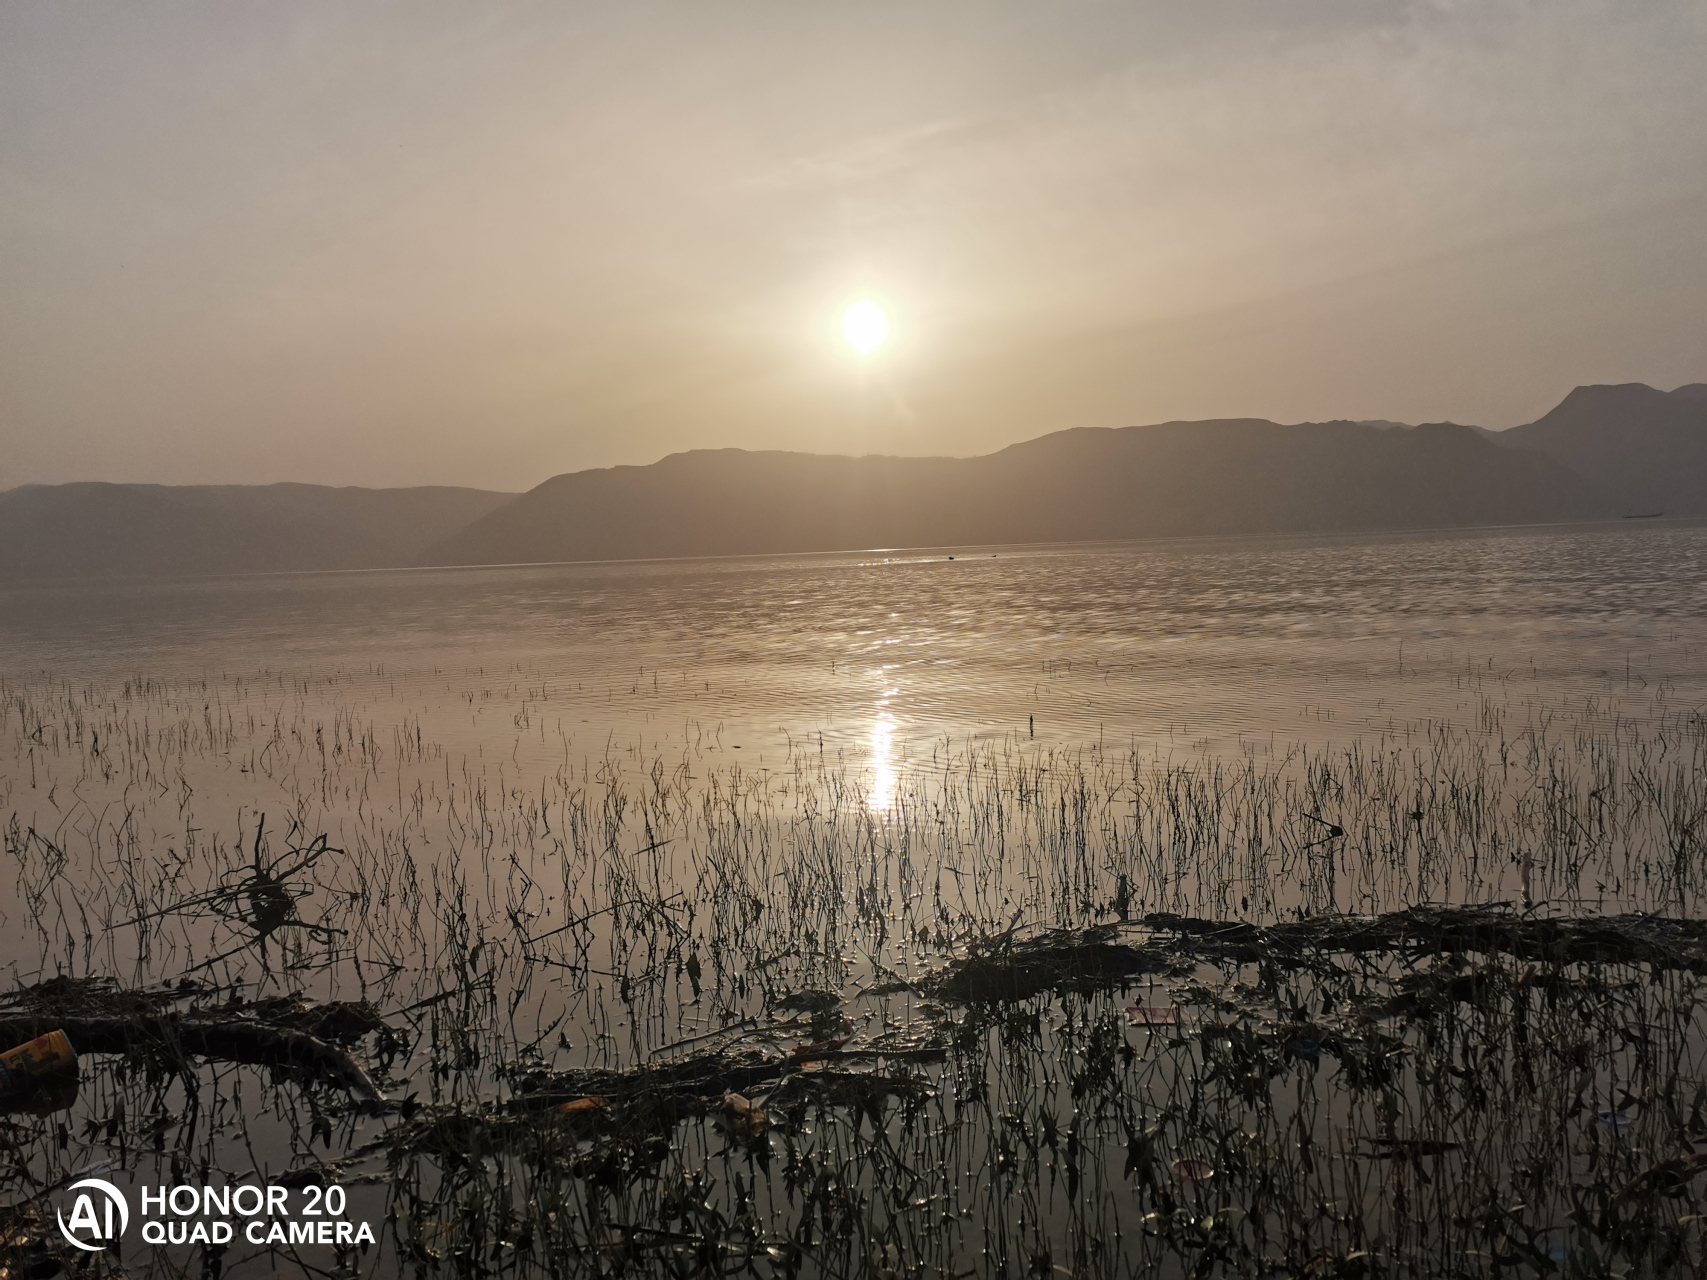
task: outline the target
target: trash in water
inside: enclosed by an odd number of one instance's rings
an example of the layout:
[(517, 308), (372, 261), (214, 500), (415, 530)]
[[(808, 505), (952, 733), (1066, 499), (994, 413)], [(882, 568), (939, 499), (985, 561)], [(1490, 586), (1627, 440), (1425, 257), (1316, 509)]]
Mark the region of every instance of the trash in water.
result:
[(1621, 1134), (1628, 1130), (1633, 1123), (1633, 1118), (1623, 1111), (1604, 1111), (1597, 1114), (1596, 1119), (1604, 1127), (1616, 1134)]
[(743, 1096), (732, 1092), (725, 1095), (723, 1101), (724, 1112), (730, 1123), (731, 1130), (738, 1138), (756, 1138), (763, 1134), (768, 1127), (769, 1120), (765, 1112)]
[(1178, 1019), (1177, 1010), (1172, 1007), (1151, 1007), (1134, 1005), (1126, 1008), (1131, 1025), (1142, 1025), (1165, 1026), (1177, 1025)]
[(607, 1108), (609, 1104), (608, 1100), (602, 1097), (588, 1096), (566, 1102), (557, 1107), (558, 1112), (565, 1114), (583, 1114)]
[(26, 1110), (42, 1116), (71, 1106), (78, 1095), (77, 1055), (63, 1030), (54, 1030), (0, 1054), (0, 1108), (9, 1111)]
[(1426, 1156), (1436, 1158), (1461, 1149), (1460, 1144), (1446, 1141), (1406, 1138), (1383, 1137), (1362, 1139), (1379, 1149), (1373, 1158), (1382, 1159), (1416, 1159)]
[(0, 1055), (0, 1090), (9, 1093), (30, 1089), (45, 1076), (76, 1070), (77, 1055), (63, 1030), (54, 1030), (14, 1048)]
[(854, 1026), (851, 1020), (843, 1018), (838, 1036), (816, 1042), (798, 1044), (791, 1050), (790, 1057), (797, 1059), (807, 1058), (816, 1055), (837, 1052), (852, 1038)]
[(1288, 1052), (1293, 1056), (1315, 1063), (1319, 1061), (1320, 1047), (1318, 1043), (1308, 1038), (1300, 1038), (1290, 1042), (1288, 1046)]
[(1206, 1183), (1214, 1177), (1215, 1171), (1213, 1166), (1207, 1161), (1191, 1158), (1183, 1158), (1173, 1162), (1170, 1168), (1175, 1177), (1181, 1181), (1195, 1183)]

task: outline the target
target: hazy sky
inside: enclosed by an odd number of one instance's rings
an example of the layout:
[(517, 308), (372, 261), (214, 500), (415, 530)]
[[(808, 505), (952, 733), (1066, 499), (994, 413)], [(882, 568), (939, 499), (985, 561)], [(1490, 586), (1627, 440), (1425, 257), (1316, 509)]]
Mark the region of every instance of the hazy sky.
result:
[[(1578, 382), (1707, 380), (1707, 6), (1696, 0), (1216, 1), (1212, 0), (572, 3), (10, 2), (0, 7), (0, 486), (77, 479), (199, 482), (452, 483), (524, 489), (555, 473), (712, 446), (970, 455), (1062, 427), (1212, 417), (1442, 419), (1505, 427), (1541, 415)], [(838, 338), (839, 309), (868, 292), (891, 311), (891, 342), (866, 366)]]

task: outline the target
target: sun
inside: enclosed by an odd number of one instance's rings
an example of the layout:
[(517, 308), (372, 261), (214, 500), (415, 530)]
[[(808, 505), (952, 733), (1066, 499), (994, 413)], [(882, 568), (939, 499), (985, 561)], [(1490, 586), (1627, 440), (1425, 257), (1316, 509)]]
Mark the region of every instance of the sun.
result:
[(852, 303), (842, 314), (841, 331), (846, 341), (862, 356), (872, 355), (889, 337), (890, 323), (884, 309), (867, 297)]

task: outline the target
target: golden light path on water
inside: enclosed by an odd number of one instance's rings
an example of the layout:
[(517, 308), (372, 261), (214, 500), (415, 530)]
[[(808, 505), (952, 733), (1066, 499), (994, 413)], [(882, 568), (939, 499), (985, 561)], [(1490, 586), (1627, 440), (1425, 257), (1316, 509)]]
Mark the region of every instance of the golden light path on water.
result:
[[(894, 802), (897, 780), (896, 730), (899, 722), (889, 709), (889, 700), (899, 695), (899, 687), (886, 687), (878, 700), (878, 709), (872, 724), (869, 737), (872, 784), (869, 799), (869, 808), (875, 813), (886, 813)], [(887, 666), (883, 671), (883, 680), (887, 684)]]

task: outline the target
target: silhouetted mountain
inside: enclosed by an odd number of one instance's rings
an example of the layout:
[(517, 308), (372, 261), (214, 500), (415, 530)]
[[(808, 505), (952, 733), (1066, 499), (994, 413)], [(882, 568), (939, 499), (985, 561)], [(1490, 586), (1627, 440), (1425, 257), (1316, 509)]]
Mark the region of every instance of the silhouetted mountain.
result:
[(424, 547), (510, 500), (515, 495), (454, 487), (370, 489), (291, 484), (260, 486), (168, 486), (94, 483), (26, 486), (0, 493), (0, 579), (101, 575), (148, 575), (383, 567), (413, 563)]
[(1577, 387), (1555, 408), (1537, 421), (1489, 436), (1504, 446), (1540, 451), (1603, 487), (1625, 513), (1707, 514), (1707, 383), (1689, 384), (1666, 393), (1639, 383)]
[(426, 563), (469, 564), (1111, 539), (1159, 535), (1410, 528), (1571, 520), (1608, 515), (1609, 505), (1586, 481), (1539, 453), (1496, 447), (1470, 428), (1440, 422), (1399, 431), (1346, 422), (1284, 426), (1261, 420), (1243, 419), (1063, 431), (977, 458), (834, 457), (781, 452), (693, 451), (651, 464), (559, 475), (427, 550)]
[(1112, 539), (1150, 536), (1443, 527), (1578, 520), (1648, 512), (1707, 513), (1707, 382), (1663, 392), (1641, 385), (1579, 387), (1543, 419), (1502, 433), (1438, 422), (1414, 427), (1383, 421), (1280, 425), (1257, 419), (1173, 422), (1150, 427), (1066, 430), (976, 458), (841, 457), (728, 449), (681, 453), (651, 464), (559, 475), (521, 496), (449, 487), (380, 490), (303, 485), (174, 487), (91, 483), (20, 488), (0, 494), (0, 579), (98, 575), (185, 574), (654, 557)]

